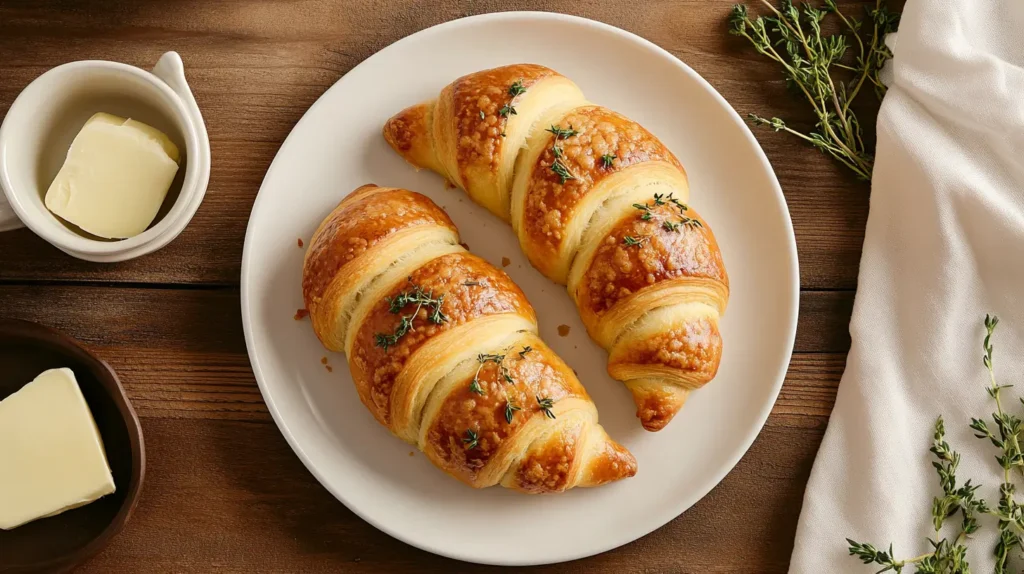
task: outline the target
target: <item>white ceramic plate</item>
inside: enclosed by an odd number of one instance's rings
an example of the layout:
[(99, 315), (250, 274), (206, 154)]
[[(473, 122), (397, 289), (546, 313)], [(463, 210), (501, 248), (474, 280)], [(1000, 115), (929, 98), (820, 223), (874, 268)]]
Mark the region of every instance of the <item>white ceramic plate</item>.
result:
[[(242, 313), (249, 354), (264, 398), (281, 431), (306, 466), (330, 492), (368, 522), (403, 541), (434, 553), (480, 563), (523, 565), (565, 561), (599, 553), (637, 539), (673, 519), (710, 491), (737, 463), (764, 424), (782, 384), (794, 342), (799, 288), (795, 242), (785, 201), (766, 157), (741, 119), (707, 82), (670, 54), (633, 34), (586, 19), (545, 13), (503, 13), (461, 19), (419, 32), (375, 54), (343, 77), (314, 104), (286, 139), (266, 176), (252, 212), (245, 241), (241, 279)], [(723, 325), (724, 355), (717, 379), (693, 395), (680, 415), (663, 431), (651, 434), (640, 428), (629, 392), (605, 373), (606, 355), (587, 335), (566, 292), (529, 266), (509, 228), (456, 190), (445, 190), (438, 175), (415, 171), (387, 147), (380, 133), (385, 120), (403, 107), (434, 96), (453, 78), (477, 70), (516, 62), (534, 62), (554, 68), (576, 81), (591, 101), (603, 104), (642, 123), (672, 149), (689, 171), (692, 203), (713, 227), (730, 274), (732, 295)], [(326, 353), (306, 322), (292, 319), (302, 302), (300, 283), (303, 252), (295, 240), (308, 241), (319, 222), (349, 191), (366, 182), (403, 187), (429, 195), (449, 212), (473, 252), (500, 266), (503, 256), (512, 262), (506, 269), (537, 309), (543, 338), (575, 369), (598, 406), (604, 427), (635, 454), (640, 470), (634, 478), (594, 489), (579, 489), (555, 496), (527, 496), (499, 488), (473, 490), (450, 478), (379, 425), (359, 402), (343, 355)], [(335, 371), (329, 374), (319, 360), (326, 354)], [(556, 334), (561, 323), (572, 327), (567, 338)]]

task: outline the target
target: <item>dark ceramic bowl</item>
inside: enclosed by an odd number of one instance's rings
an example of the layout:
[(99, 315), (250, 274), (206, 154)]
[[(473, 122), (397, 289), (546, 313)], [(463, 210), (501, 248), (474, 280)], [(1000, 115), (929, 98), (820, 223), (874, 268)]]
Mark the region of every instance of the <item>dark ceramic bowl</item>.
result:
[(114, 371), (75, 340), (49, 328), (25, 321), (0, 319), (0, 400), (14, 393), (44, 370), (63, 367), (72, 369), (99, 429), (116, 486), (116, 492), (87, 505), (55, 516), (34, 521), (9, 531), (0, 530), (0, 574), (68, 571), (98, 552), (126, 525), (138, 501), (145, 470), (144, 444), (140, 424)]

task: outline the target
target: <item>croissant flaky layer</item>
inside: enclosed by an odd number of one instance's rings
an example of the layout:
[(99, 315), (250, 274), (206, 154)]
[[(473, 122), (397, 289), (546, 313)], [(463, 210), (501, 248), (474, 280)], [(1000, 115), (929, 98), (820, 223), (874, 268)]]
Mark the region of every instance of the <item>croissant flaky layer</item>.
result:
[(576, 486), (593, 486), (635, 475), (636, 459), (599, 426), (596, 408), (570, 368), (537, 336), (536, 314), (523, 294), (505, 273), (460, 247), (457, 230), (445, 213), (425, 196), (404, 190), (367, 185), (348, 195), (319, 226), (304, 257), (303, 293), (316, 334), (327, 348), (345, 351), (359, 397), (373, 416), (397, 436), (419, 447), (436, 466), (474, 488), (500, 485), (530, 493), (560, 492)]
[(685, 170), (673, 154), (653, 135), (637, 123), (606, 108), (589, 103), (572, 81), (541, 65), (519, 64), (469, 74), (444, 88), (437, 99), (407, 108), (389, 120), (382, 131), (389, 144), (413, 165), (438, 172), (498, 216), (510, 222), (532, 264), (553, 281), (567, 285), (591, 336), (609, 352), (609, 374), (625, 383), (633, 394), (643, 426), (649, 430), (661, 430), (682, 407), (690, 391), (710, 381), (717, 372), (723, 347), (717, 324), (728, 302), (728, 278), (717, 242), (708, 225), (689, 205), (689, 186)]

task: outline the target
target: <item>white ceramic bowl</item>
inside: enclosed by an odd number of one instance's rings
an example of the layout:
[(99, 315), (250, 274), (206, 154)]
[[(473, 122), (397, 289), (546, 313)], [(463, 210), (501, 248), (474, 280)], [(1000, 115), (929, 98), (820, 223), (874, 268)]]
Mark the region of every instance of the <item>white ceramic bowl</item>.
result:
[[(13, 103), (0, 129), (0, 182), (14, 215), (35, 233), (64, 252), (81, 259), (100, 262), (122, 261), (155, 251), (177, 237), (193, 217), (206, 192), (210, 171), (209, 140), (201, 114), (185, 79), (182, 60), (175, 51), (162, 55), (151, 73), (123, 63), (104, 61), (82, 61), (65, 64), (48, 71), (28, 85)], [(45, 192), (63, 164), (72, 141), (88, 118), (98, 112), (105, 112), (142, 121), (163, 131), (183, 151), (184, 169), (180, 169), (162, 206), (151, 226), (139, 235), (121, 240), (104, 240), (84, 235), (52, 214), (44, 205)], [(0, 222), (0, 230), (19, 226), (12, 219)]]

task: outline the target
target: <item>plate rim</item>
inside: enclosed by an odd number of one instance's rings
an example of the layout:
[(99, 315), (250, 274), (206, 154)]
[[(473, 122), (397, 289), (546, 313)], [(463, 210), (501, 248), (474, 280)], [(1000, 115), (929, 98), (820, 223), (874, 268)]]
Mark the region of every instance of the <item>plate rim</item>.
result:
[[(789, 207), (777, 177), (763, 149), (750, 129), (729, 102), (703, 77), (675, 55), (641, 36), (606, 23), (579, 16), (545, 11), (502, 11), (469, 16), (436, 24), (403, 37), (367, 57), (331, 84), (303, 114), (280, 145), (262, 181), (249, 215), (243, 246), (240, 276), (240, 297), (242, 320), (247, 353), (259, 389), (275, 423), (287, 442), (306, 468), (328, 492), (362, 520), (397, 540), (433, 554), (470, 563), (505, 566), (531, 566), (560, 563), (594, 556), (620, 547), (640, 539), (663, 527), (683, 514), (721, 483), (747, 453), (762, 430), (777, 401), (792, 359), (799, 313), (800, 283), (798, 252)], [(252, 255), (250, 238), (254, 233), (253, 216), (261, 203), (264, 187), (278, 163), (281, 153), (298, 129), (310, 120), (311, 113), (325, 102), (327, 97), (348, 75), (365, 66), (378, 55), (398, 48), (425, 36), (453, 32), (462, 27), (502, 20), (529, 20), (547, 19), (589, 27), (618, 36), (649, 50), (656, 56), (666, 58), (684, 74), (701, 86), (727, 113), (753, 148), (762, 168), (769, 177), (768, 183), (780, 206), (787, 238), (787, 254), (791, 262), (789, 278), (793, 287), (789, 303), (792, 309), (785, 341), (786, 355), (779, 372), (775, 373), (769, 400), (764, 403), (742, 445), (702, 488), (692, 491), (696, 495), (672, 505), (671, 517), (622, 536), (616, 536), (611, 542), (581, 550), (565, 550), (560, 554), (538, 559), (516, 559), (482, 556), (413, 539), (370, 517), (327, 481), (295, 436), (278, 409), (264, 381), (264, 375), (253, 345), (251, 311), (247, 278)]]

